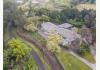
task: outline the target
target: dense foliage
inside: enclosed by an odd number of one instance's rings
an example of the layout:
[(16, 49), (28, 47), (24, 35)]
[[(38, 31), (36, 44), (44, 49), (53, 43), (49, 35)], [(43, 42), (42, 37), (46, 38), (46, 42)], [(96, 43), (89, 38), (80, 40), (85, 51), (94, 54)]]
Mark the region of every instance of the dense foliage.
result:
[(63, 38), (54, 31), (51, 31), (51, 32), (48, 37), (47, 42), (47, 46), (48, 50), (49, 50), (54, 53), (59, 52), (60, 52), (60, 46), (59, 45), (62, 39)]
[(89, 45), (88, 45), (84, 43), (82, 43), (80, 47), (80, 49), (79, 53), (82, 55), (86, 52), (90, 52)]
[[(31, 48), (28, 47), (27, 45), (20, 40), (19, 39), (15, 39), (15, 38), (12, 39), (10, 41), (8, 41), (7, 45), (6, 45), (7, 46), (6, 49), (4, 49), (4, 67), (6, 64), (7, 66), (11, 65), (11, 67), (20, 62), (21, 63), (21, 61), (23, 61), (23, 59), (25, 59), (28, 56), (28, 58), (31, 51)], [(8, 65), (7, 65), (8, 64)], [(5, 68), (6, 68), (6, 67)]]
[[(40, 10), (42, 9), (38, 9), (38, 13), (37, 11), (35, 15), (38, 16), (42, 17), (42, 21), (48, 21), (53, 22), (59, 24), (68, 22), (69, 23), (73, 25), (73, 26), (80, 27), (83, 25), (86, 25), (88, 28), (95, 27), (96, 23), (95, 24), (96, 20), (95, 18), (96, 18), (95, 14), (96, 16), (96, 12), (93, 10), (87, 10), (85, 9), (81, 11), (76, 10), (78, 9), (72, 8), (67, 8), (63, 9), (63, 10), (59, 12), (60, 11), (51, 11), (47, 9), (48, 10), (44, 9)], [(44, 15), (46, 16), (41, 16)], [(44, 12), (45, 10), (45, 14)]]

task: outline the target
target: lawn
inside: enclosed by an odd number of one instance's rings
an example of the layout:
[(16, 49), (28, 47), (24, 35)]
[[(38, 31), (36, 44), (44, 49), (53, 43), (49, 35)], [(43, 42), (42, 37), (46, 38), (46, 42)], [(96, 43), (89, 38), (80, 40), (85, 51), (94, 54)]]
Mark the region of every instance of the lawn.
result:
[(37, 33), (39, 32), (29, 32), (30, 35), (40, 43), (43, 45), (46, 45), (46, 40), (39, 34)]
[(81, 56), (84, 58), (88, 60), (89, 62), (94, 63), (95, 63), (95, 60), (93, 56), (90, 52), (86, 52)]
[(91, 69), (86, 65), (82, 62), (70, 54), (62, 50), (60, 51), (62, 52), (58, 53), (55, 54), (58, 59), (64, 68), (64, 70), (93, 70)]

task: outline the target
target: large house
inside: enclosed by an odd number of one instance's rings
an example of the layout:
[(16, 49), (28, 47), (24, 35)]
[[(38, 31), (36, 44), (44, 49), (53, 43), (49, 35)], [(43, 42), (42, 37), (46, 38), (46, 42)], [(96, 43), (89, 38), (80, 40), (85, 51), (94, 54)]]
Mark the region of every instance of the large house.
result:
[[(41, 24), (41, 27), (38, 32), (40, 32), (38, 33), (46, 39), (48, 38), (48, 34), (53, 30), (54, 30), (61, 36), (62, 36), (63, 39), (62, 44), (62, 45), (66, 45), (74, 47), (75, 45), (78, 46), (76, 45), (80, 44), (81, 40), (81, 36), (78, 34), (76, 34), (78, 33), (71, 29), (76, 28), (71, 25), (67, 23), (62, 24), (60, 25), (56, 25), (50, 22), (43, 22), (45, 23)], [(78, 48), (74, 48), (76, 49)], [(72, 47), (72, 49), (73, 49), (73, 48)]]

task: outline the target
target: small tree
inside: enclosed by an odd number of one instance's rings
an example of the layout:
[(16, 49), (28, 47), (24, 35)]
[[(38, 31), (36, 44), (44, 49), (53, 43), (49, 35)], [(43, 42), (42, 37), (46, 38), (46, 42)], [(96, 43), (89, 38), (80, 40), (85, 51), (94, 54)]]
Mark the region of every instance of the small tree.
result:
[(28, 31), (33, 31), (33, 32), (37, 30), (37, 27), (36, 22), (33, 21), (33, 18), (29, 17), (31, 18), (27, 18), (27, 20), (24, 26), (24, 30), (25, 29)]
[(59, 45), (62, 39), (62, 37), (54, 31), (51, 31), (51, 32), (48, 37), (47, 42), (48, 50), (49, 50), (54, 53), (61, 51), (60, 50), (60, 46)]
[(39, 20), (42, 21), (49, 21), (50, 18), (48, 16), (44, 15), (42, 15)]
[(9, 59), (10, 60), (19, 61), (20, 60), (30, 53), (31, 52), (31, 48), (30, 48), (24, 43), (18, 39), (13, 38), (13, 40), (12, 38), (9, 42), (8, 40), (7, 47), (8, 47), (7, 50), (8, 54), (7, 52)]
[(84, 43), (83, 42), (80, 46), (80, 51), (78, 52), (82, 55), (86, 52), (90, 52), (89, 45), (88, 45)]
[[(33, 68), (32, 65), (34, 65), (34, 63), (32, 62), (34, 62), (30, 54), (31, 50), (32, 49), (28, 47), (25, 43), (18, 39), (12, 38), (14, 39), (9, 40), (6, 46), (8, 47), (5, 49), (4, 50), (4, 69), (9, 70), (7, 69), (12, 69), (13, 70), (13, 68), (17, 65), (21, 66), (20, 65), (20, 64), (24, 64), (25, 66), (25, 68), (27, 68), (26, 65), (30, 67), (31, 66), (31, 68), (29, 68), (33, 70), (34, 66)], [(31, 63), (26, 63), (29, 62)], [(30, 59), (31, 59), (31, 60), (30, 61)]]

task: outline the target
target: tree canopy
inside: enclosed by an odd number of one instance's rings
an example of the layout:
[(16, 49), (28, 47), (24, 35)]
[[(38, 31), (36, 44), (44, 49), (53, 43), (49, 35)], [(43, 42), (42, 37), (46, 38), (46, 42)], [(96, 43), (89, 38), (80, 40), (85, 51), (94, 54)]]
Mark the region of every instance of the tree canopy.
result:
[(23, 58), (27, 55), (30, 54), (31, 48), (28, 47), (25, 43), (18, 39), (13, 38), (13, 40), (12, 38), (9, 42), (8, 40), (7, 46), (7, 50), (6, 50), (8, 53), (7, 52), (9, 60), (12, 60), (17, 61)]
[(60, 48), (59, 44), (61, 43), (62, 39), (62, 37), (53, 30), (53, 32), (52, 30), (48, 37), (47, 41), (47, 45), (48, 49), (49, 50), (54, 53), (59, 52), (60, 52)]

